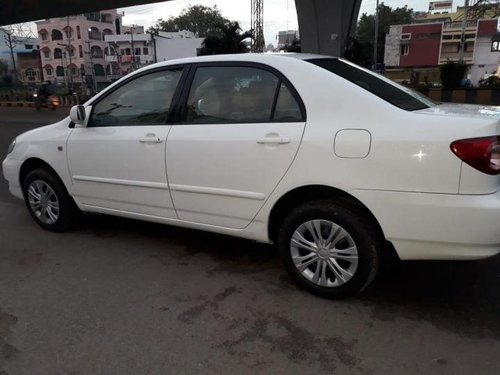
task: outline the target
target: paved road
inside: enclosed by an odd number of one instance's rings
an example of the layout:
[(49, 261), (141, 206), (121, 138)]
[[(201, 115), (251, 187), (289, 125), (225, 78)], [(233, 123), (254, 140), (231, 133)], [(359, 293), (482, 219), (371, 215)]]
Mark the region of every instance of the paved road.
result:
[[(72, 374), (257, 374), (500, 374), (500, 259), (463, 263), (404, 263), (391, 272), (382, 274), (371, 288), (358, 298), (342, 301), (323, 300), (297, 289), (286, 275), (273, 248), (241, 240), (189, 230), (103, 216), (87, 216), (78, 230), (67, 234), (55, 234), (41, 230), (30, 218), (21, 202), (9, 197), (3, 180), (0, 184), (0, 375)], [(0, 109), (0, 155), (3, 159), (8, 142), (15, 134), (64, 116), (62, 111), (35, 113), (32, 109)]]

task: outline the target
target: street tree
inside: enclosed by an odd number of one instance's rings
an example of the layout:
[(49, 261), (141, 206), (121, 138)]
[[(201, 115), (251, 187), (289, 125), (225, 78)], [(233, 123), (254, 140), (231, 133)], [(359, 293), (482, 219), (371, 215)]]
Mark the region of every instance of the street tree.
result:
[(237, 21), (217, 25), (215, 29), (211, 31), (204, 41), (202, 47), (202, 54), (207, 55), (237, 53), (245, 53), (249, 51), (249, 47), (245, 40), (251, 38), (253, 34), (252, 31), (243, 32)]
[(166, 20), (159, 18), (156, 22), (149, 30), (149, 31), (154, 33), (159, 31), (172, 32), (187, 30), (197, 34), (201, 37), (206, 37), (220, 25), (226, 26), (230, 24), (230, 20), (222, 16), (220, 11), (215, 5), (213, 8), (201, 5), (190, 5), (177, 16), (172, 16)]
[[(358, 22), (357, 27), (353, 41), (348, 51), (347, 56), (350, 60), (358, 64), (369, 67), (373, 64), (373, 48), (375, 32), (375, 15), (371, 14), (363, 13)], [(397, 25), (408, 24), (412, 22), (414, 18), (414, 13), (413, 9), (407, 6), (394, 8), (381, 3), (378, 9), (379, 20), (377, 57), (377, 62), (383, 62), (383, 58), (385, 50), (385, 37), (389, 30), (391, 25)]]

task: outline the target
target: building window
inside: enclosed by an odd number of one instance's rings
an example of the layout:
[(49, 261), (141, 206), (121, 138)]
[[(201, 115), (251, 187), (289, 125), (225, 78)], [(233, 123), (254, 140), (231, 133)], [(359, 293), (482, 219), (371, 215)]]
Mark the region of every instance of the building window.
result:
[(52, 76), (53, 73), (51, 68), (47, 68), (46, 71), (46, 75), (48, 76)]
[(33, 49), (33, 45), (31, 44), (25, 44), (25, 49), (32, 50)]
[(25, 74), (27, 80), (30, 81), (35, 81), (36, 79), (36, 73), (34, 69), (30, 68), (28, 69), (26, 69)]
[(61, 66), (57, 66), (56, 71), (56, 75), (59, 77), (64, 77), (64, 68)]
[(77, 36), (78, 39), (81, 39), (81, 33), (80, 26), (76, 26)]
[(443, 40), (452, 40), (453, 38), (453, 36), (451, 35), (443, 35)]
[(92, 46), (91, 49), (91, 54), (92, 58), (103, 58), (103, 53), (102, 49), (98, 46)]
[(135, 48), (135, 55), (141, 55), (141, 49), (139, 48)]
[(144, 47), (143, 50), (143, 55), (149, 55), (149, 49), (146, 47)]
[(128, 55), (131, 55), (131, 49), (129, 48), (127, 48), (125, 49), (126, 53), (124, 54)]
[(500, 51), (500, 41), (493, 41), (491, 46), (491, 50), (492, 52), (496, 52)]
[(48, 33), (44, 32), (41, 32), (40, 35), (42, 39), (42, 41), (47, 41), (48, 39)]
[(72, 29), (70, 27), (66, 27), (64, 30), (66, 38), (68, 39), (72, 38)]
[(78, 46), (79, 52), (79, 57), (82, 58), (83, 58), (83, 49), (81, 45)]
[(400, 39), (403, 40), (410, 40), (411, 38), (411, 33), (402, 33)]
[(401, 55), (408, 55), (409, 53), (409, 45), (407, 44), (403, 44), (405, 45), (401, 45)]
[(45, 50), (43, 51), (44, 57), (45, 58), (47, 59), (50, 58), (50, 50)]
[(103, 66), (100, 64), (95, 64), (94, 67), (94, 72), (96, 76), (103, 76), (105, 75), (105, 71)]
[(52, 39), (53, 41), (58, 40), (63, 40), (63, 35), (60, 30), (55, 29), (53, 30), (52, 31), (52, 35), (51, 33)]
[(55, 50), (54, 48), (54, 59), (61, 59), (62, 57), (62, 50), (60, 48), (56, 48)]

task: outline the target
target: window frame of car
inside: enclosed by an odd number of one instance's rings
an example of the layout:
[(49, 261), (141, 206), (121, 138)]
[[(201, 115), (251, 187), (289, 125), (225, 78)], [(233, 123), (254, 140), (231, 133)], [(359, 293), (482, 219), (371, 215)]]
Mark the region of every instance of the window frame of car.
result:
[[(329, 72), (334, 75), (355, 85), (401, 110), (411, 112), (434, 107), (439, 104), (422, 94), (416, 91), (395, 82), (381, 75), (341, 58), (333, 57), (315, 57), (306, 59), (304, 61)], [(396, 92), (402, 93), (420, 104), (420, 105), (414, 108), (408, 108), (411, 106), (395, 103), (390, 96), (388, 96), (386, 91), (367, 87), (354, 80), (342, 74), (342, 72), (332, 70), (331, 67), (323, 66), (322, 63), (328, 63), (334, 61), (339, 63), (339, 64), (358, 72), (363, 75), (370, 77), (374, 82), (381, 82), (384, 86), (389, 87)]]
[[(183, 90), (179, 98), (175, 118), (173, 125), (220, 125), (243, 124), (280, 123), (286, 123), (307, 122), (307, 116), (306, 108), (303, 101), (298, 92), (285, 75), (277, 69), (264, 63), (240, 61), (225, 61), (223, 62), (206, 62), (192, 63), (189, 67), (186, 80), (184, 82)], [(187, 111), (188, 107), (187, 103), (198, 68), (251, 68), (263, 70), (274, 75), (277, 79), (277, 84), (274, 95), (270, 118), (268, 121), (252, 121), (204, 122), (187, 122)], [(301, 115), (301, 120), (273, 121), (274, 116), (282, 83), (287, 87), (299, 107)]]
[[(190, 70), (190, 64), (175, 64), (148, 69), (136, 74), (134, 74), (115, 85), (103, 95), (91, 100), (89, 104), (92, 108), (89, 114), (89, 120), (86, 127), (91, 128), (118, 127), (143, 126), (153, 126), (172, 125), (174, 121), (178, 104), (178, 100), (183, 89)], [(124, 124), (97, 126), (93, 125), (91, 121), (96, 105), (124, 86), (142, 77), (160, 72), (174, 71), (176, 70), (181, 70), (182, 72), (170, 104), (168, 115), (164, 123), (150, 124)]]

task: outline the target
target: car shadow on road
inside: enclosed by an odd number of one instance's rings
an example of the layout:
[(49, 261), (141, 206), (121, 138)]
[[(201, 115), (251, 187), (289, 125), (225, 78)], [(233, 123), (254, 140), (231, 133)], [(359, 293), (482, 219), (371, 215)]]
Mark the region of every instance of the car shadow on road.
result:
[[(347, 304), (369, 311), (373, 324), (377, 321), (393, 321), (399, 319), (405, 319), (432, 324), (437, 328), (471, 338), (500, 340), (500, 256), (484, 260), (464, 262), (434, 261), (416, 261), (396, 262), (389, 270), (385, 269), (380, 272), (375, 282), (360, 295), (337, 303)], [(205, 277), (217, 277), (218, 273), (240, 274), (262, 284), (262, 291), (269, 290), (267, 283), (273, 283), (284, 297), (291, 297), (301, 293), (308, 293), (298, 289), (284, 271), (275, 247), (236, 238), (205, 232), (102, 215), (84, 215), (79, 231), (100, 238), (110, 238), (126, 234), (135, 237), (143, 237), (156, 243), (166, 243), (178, 245), (174, 251), (167, 246), (156, 246), (151, 256), (165, 256), (175, 258), (181, 265), (200, 255), (208, 256), (215, 262), (216, 267), (207, 271)]]

